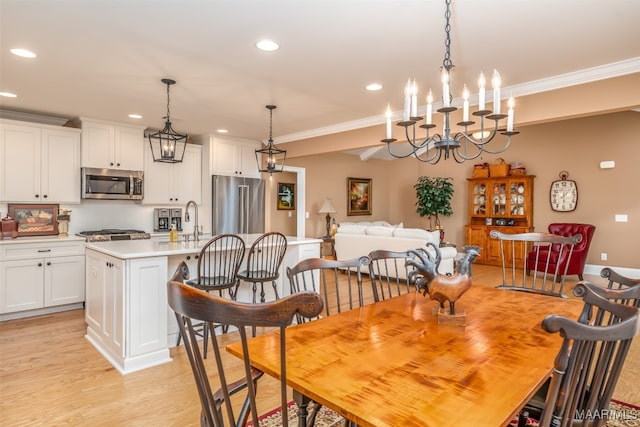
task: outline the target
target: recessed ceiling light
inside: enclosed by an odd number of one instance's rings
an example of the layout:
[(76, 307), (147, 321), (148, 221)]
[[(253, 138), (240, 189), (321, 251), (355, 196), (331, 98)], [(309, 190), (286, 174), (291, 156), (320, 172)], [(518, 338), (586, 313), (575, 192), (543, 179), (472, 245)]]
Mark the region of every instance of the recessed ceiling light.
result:
[(269, 52), (278, 50), (279, 49), (279, 45), (275, 42), (271, 40), (265, 39), (266, 40), (261, 40), (256, 43), (256, 47), (261, 50)]
[(142, 115), (136, 114), (129, 114), (128, 117), (134, 119), (142, 119), (143, 117)]
[(30, 58), (34, 58), (38, 55), (28, 50), (20, 48), (15, 48), (10, 50), (13, 54), (21, 57)]
[(6, 97), (9, 98), (16, 98), (17, 96), (18, 95), (8, 92), (0, 92), (0, 96)]
[(222, 133), (228, 133), (228, 130), (226, 129), (217, 129), (217, 131), (215, 132)]
[(377, 83), (370, 83), (372, 84), (368, 84), (365, 88), (369, 91), (378, 91), (382, 89), (383, 87), (381, 84)]

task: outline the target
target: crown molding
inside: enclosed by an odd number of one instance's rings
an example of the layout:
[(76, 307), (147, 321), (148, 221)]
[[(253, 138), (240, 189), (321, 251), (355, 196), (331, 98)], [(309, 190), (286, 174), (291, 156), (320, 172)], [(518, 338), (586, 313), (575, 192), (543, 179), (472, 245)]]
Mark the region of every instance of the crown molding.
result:
[[(502, 93), (517, 96), (525, 96), (563, 88), (622, 76), (640, 72), (640, 56), (626, 60), (585, 69), (507, 87), (502, 88)], [(283, 143), (311, 138), (384, 124), (387, 117), (383, 114), (378, 115), (356, 120), (290, 134), (277, 137), (278, 143)], [(477, 105), (478, 101), (477, 94), (469, 99), (471, 105)], [(393, 111), (394, 120), (402, 117), (402, 111)], [(462, 98), (455, 98), (452, 103), (462, 104)], [(434, 103), (434, 110), (439, 109), (439, 104)]]

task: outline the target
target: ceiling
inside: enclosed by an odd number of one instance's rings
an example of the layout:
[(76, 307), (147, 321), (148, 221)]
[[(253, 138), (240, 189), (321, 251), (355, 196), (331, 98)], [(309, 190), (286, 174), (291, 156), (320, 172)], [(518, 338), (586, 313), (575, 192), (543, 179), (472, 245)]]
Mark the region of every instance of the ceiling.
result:
[[(373, 122), (381, 123), (388, 102), (397, 113), (403, 106), (403, 88), (408, 78), (416, 78), (422, 98), (430, 86), (439, 98), (439, 70), (444, 54), (444, 0), (140, 0), (118, 1), (96, 0), (0, 0), (0, 90), (18, 94), (17, 98), (0, 98), (0, 108), (67, 117), (89, 117), (161, 128), (166, 111), (166, 87), (159, 81), (167, 76), (178, 81), (171, 89), (171, 117), (174, 129), (191, 134), (213, 133), (221, 127), (229, 130), (228, 136), (265, 141), (269, 131), (269, 114), (265, 104), (274, 104), (273, 129), (275, 143), (352, 128)], [(499, 69), (507, 97), (509, 88), (556, 76), (635, 58), (640, 58), (640, 0), (452, 0), (452, 61), (456, 66), (452, 79), (452, 95), (461, 96), (463, 82), (474, 92), (481, 69), (489, 79), (493, 68)], [(255, 41), (268, 37), (280, 43), (280, 50), (268, 53), (255, 49)], [(26, 48), (39, 55), (34, 59), (15, 57), (8, 50), (17, 47)], [(377, 81), (385, 87), (379, 92), (366, 92), (364, 85)], [(126, 115), (139, 113), (144, 117), (136, 122)]]

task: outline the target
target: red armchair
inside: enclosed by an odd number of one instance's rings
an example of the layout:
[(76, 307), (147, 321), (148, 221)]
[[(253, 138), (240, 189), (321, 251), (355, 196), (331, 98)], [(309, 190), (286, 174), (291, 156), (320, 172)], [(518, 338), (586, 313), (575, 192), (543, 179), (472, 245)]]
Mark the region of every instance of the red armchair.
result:
[[(549, 233), (566, 237), (570, 237), (578, 234), (582, 234), (582, 240), (575, 245), (569, 259), (570, 251), (566, 249), (560, 252), (560, 246), (555, 244), (551, 246), (551, 254), (549, 258), (549, 264), (546, 272), (552, 274), (556, 271), (560, 274), (564, 274), (566, 266), (566, 275), (578, 275), (579, 279), (583, 280), (583, 272), (590, 244), (596, 227), (590, 224), (564, 223), (553, 223), (548, 226)], [(544, 272), (546, 265), (549, 248), (539, 248), (538, 262), (536, 266), (536, 249), (534, 248), (529, 252), (526, 262), (526, 270), (529, 272), (534, 270)], [(567, 268), (567, 260), (569, 263)]]

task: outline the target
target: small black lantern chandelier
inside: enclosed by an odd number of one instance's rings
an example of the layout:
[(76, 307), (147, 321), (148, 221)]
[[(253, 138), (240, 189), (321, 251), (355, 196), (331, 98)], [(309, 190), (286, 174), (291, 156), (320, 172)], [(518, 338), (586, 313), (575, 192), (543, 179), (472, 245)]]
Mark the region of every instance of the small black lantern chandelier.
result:
[[(268, 143), (265, 147), (255, 150), (256, 159), (259, 171), (262, 172), (266, 172), (270, 174), (282, 172), (285, 164), (286, 156), (286, 150), (277, 148), (272, 139), (272, 116), (273, 110), (277, 108), (275, 105), (266, 105), (266, 107), (270, 112), (270, 126)], [(266, 155), (266, 167), (263, 168), (262, 155)]]
[[(392, 152), (391, 143), (398, 141), (392, 137), (391, 124), (391, 111), (388, 105), (386, 113), (386, 138), (380, 141), (386, 144), (389, 152), (393, 157), (402, 158), (413, 156), (420, 161), (432, 164), (438, 163), (441, 158), (448, 159), (450, 155), (459, 163), (476, 158), (483, 154), (497, 154), (506, 151), (510, 145), (511, 137), (519, 133), (513, 129), (514, 105), (513, 96), (508, 99), (508, 114), (501, 114), (500, 103), (500, 76), (495, 69), (492, 80), (493, 88), (493, 111), (485, 108), (485, 79), (482, 72), (478, 81), (479, 91), (479, 110), (471, 114), (480, 118), (480, 131), (470, 134), (467, 128), (475, 123), (469, 119), (469, 94), (465, 84), (463, 95), (463, 119), (456, 125), (464, 127), (464, 131), (451, 134), (450, 114), (458, 109), (451, 105), (450, 84), (450, 74), (454, 66), (451, 60), (450, 46), (451, 42), (450, 34), (451, 0), (446, 0), (445, 53), (442, 68), (442, 108), (437, 109), (437, 113), (443, 113), (443, 133), (430, 136), (429, 131), (437, 126), (432, 121), (432, 95), (430, 90), (427, 97), (426, 122), (418, 127), (426, 130), (426, 138), (422, 140), (416, 136), (416, 123), (424, 119), (417, 112), (417, 87), (415, 82), (408, 81), (405, 88), (404, 119), (396, 124), (405, 128), (405, 134), (411, 150), (408, 154), (399, 154)], [(502, 148), (489, 150), (487, 146), (499, 132), (507, 137), (506, 143)], [(499, 121), (507, 117), (506, 129), (498, 129)], [(485, 127), (485, 119), (494, 122), (492, 131)]]
[(160, 81), (167, 85), (167, 111), (165, 124), (163, 129), (157, 132), (148, 135), (154, 162), (174, 163), (178, 163), (183, 161), (188, 136), (177, 132), (172, 128), (170, 118), (170, 97), (169, 99), (170, 86), (177, 82), (174, 80), (165, 78)]

